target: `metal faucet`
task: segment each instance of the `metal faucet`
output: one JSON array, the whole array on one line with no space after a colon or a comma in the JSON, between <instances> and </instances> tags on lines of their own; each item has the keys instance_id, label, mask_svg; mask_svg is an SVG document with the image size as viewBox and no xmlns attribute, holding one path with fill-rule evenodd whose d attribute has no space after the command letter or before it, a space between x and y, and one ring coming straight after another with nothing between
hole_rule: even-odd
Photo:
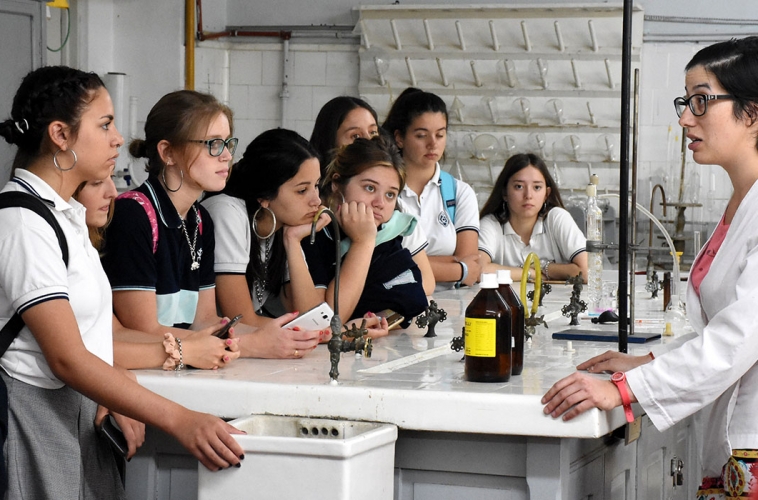
<instances>
[{"instance_id":1,"label":"metal faucet","mask_svg":"<svg viewBox=\"0 0 758 500\"><path fill-rule=\"evenodd\" d=\"M653 224L651 220L649 228L649 240L648 245L649 249L647 258L646 275L647 282L646 285L646 289L651 288L655 285L652 283L654 272L654 267L652 254L653 240ZM654 203L656 190L660 190L662 199L663 212L663 216L666 217L666 197L664 187L660 184L655 184L651 192L650 207L650 213L654 215ZM657 284L655 284L656 288L656 291L654 296L657 295Z\"/></svg>"},{"instance_id":2,"label":"metal faucet","mask_svg":"<svg viewBox=\"0 0 758 500\"><path fill-rule=\"evenodd\" d=\"M339 316L339 287L341 260L340 241L340 228L333 210L323 207L318 210L313 219L310 238L310 245L315 243L317 223L322 213L327 213L330 217L334 234L335 248L335 280L333 306L334 314L330 322L332 336L328 343L328 349L330 353L330 376L332 383L337 383L339 375L338 366L342 352L354 351L358 353L362 352L367 358L371 358L372 346L371 338L364 337L367 332L365 326L366 320L362 322L360 327L353 326L349 331L345 326L345 333L350 340L344 340L341 330L342 322Z\"/></svg>"}]
</instances>

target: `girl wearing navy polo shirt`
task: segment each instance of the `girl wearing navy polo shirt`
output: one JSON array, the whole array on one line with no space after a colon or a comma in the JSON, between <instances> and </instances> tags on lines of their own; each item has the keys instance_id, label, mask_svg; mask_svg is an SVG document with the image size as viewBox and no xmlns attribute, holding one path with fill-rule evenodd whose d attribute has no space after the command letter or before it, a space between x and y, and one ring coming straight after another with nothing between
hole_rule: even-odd
<instances>
[{"instance_id":1,"label":"girl wearing navy polo shirt","mask_svg":"<svg viewBox=\"0 0 758 500\"><path fill-rule=\"evenodd\" d=\"M352 144L357 138L370 139L378 135L380 131L376 112L368 103L361 99L350 96L338 96L326 103L321 109L316 119L310 141L311 145L315 148L321 160L322 177L339 148ZM402 241L403 246L410 251L414 261L421 271L427 295L431 295L435 288L435 277L427 253L429 242L423 228L418 224L412 233L404 237ZM404 211L403 206L398 204L399 210Z\"/></svg>"},{"instance_id":2,"label":"girl wearing navy polo shirt","mask_svg":"<svg viewBox=\"0 0 758 500\"><path fill-rule=\"evenodd\" d=\"M340 150L327 169L327 177L322 183L322 195L327 205L335 209L342 231L343 257L341 271L339 309L345 318L357 318L389 308L406 317L405 326L426 308L427 302L421 273L407 249L401 247L402 236L412 231L417 221L413 216L395 210L398 194L403 187L405 174L399 152L391 140L381 135L369 140L359 138ZM317 235L316 242L312 245L305 239L302 244L314 283L324 294L325 300L332 305L335 267L335 251L330 225Z\"/></svg>"},{"instance_id":3,"label":"girl wearing navy polo shirt","mask_svg":"<svg viewBox=\"0 0 758 500\"><path fill-rule=\"evenodd\" d=\"M117 199L112 222L106 230L103 264L114 292L114 308L119 320L128 328L162 336L166 325L197 330L219 322L216 307L214 261L214 228L211 216L198 201L204 191L222 191L229 175L232 157L238 141L232 135L232 111L212 96L193 91L183 90L167 94L156 103L148 115L145 126L145 138L132 141L129 153L138 158L147 158L148 179L143 185ZM240 352L244 357L298 358L317 347L320 337L320 331L296 331L280 328L296 315L288 314L267 323L256 330L242 324L238 325Z\"/></svg>"},{"instance_id":4,"label":"girl wearing navy polo shirt","mask_svg":"<svg viewBox=\"0 0 758 500\"><path fill-rule=\"evenodd\" d=\"M212 334L223 325L219 323L200 331L191 331L183 329L166 327L163 331L182 341L182 363L195 368L208 369L216 369L220 366L228 366L230 362L239 356L238 338L220 339ZM114 363L129 369L157 368L163 366L165 370L175 369L171 361L167 362L166 337L158 338L154 335L124 328L114 313L113 317ZM112 177L100 180L90 181L80 186L72 196L86 208L86 222L92 244L98 250L102 247L103 239L102 234L112 215L114 203L117 193Z\"/></svg>"}]
</instances>

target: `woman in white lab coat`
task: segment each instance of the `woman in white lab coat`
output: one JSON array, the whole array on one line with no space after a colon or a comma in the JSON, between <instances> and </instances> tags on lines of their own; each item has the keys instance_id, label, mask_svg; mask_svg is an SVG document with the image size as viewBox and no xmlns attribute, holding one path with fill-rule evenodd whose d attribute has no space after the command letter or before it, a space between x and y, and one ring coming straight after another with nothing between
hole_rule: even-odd
<instances>
[{"instance_id":1,"label":"woman in white lab coat","mask_svg":"<svg viewBox=\"0 0 758 500\"><path fill-rule=\"evenodd\" d=\"M607 410L623 405L630 413L629 402L638 402L658 429L663 430L712 403L713 407L706 425L703 446L703 480L699 494L704 498L743 498L758 489L758 329L758 215L758 36L714 44L699 51L686 67L685 97L674 99L680 125L687 128L690 149L697 164L720 165L729 176L734 191L718 226L693 263L687 292L687 311L694 333L677 339L675 348L666 352L637 357L609 352L582 363L576 368L594 373L615 372L611 381L578 372L556 383L544 396L545 413L568 420L593 407Z\"/></svg>"}]
</instances>

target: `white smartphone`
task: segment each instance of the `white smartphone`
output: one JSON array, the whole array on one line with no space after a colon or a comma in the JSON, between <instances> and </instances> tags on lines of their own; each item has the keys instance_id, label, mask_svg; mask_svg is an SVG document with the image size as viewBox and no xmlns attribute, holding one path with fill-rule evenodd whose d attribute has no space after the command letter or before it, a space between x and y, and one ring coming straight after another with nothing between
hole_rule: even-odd
<instances>
[{"instance_id":1,"label":"white smartphone","mask_svg":"<svg viewBox=\"0 0 758 500\"><path fill-rule=\"evenodd\" d=\"M284 328L293 328L296 326L304 330L321 330L329 327L331 319L334 313L330 306L325 301L310 310L300 315L291 321L284 325Z\"/></svg>"}]
</instances>

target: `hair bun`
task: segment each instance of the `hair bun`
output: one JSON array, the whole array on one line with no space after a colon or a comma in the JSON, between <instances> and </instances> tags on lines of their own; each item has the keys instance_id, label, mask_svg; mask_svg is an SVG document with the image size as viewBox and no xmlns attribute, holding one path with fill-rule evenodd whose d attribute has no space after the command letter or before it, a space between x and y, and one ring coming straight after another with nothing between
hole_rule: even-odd
<instances>
[{"instance_id":1,"label":"hair bun","mask_svg":"<svg viewBox=\"0 0 758 500\"><path fill-rule=\"evenodd\" d=\"M16 123L12 119L8 119L3 122L0 122L0 135L10 144L17 144L19 137L19 132L16 127Z\"/></svg>"},{"instance_id":2,"label":"hair bun","mask_svg":"<svg viewBox=\"0 0 758 500\"><path fill-rule=\"evenodd\" d=\"M147 158L147 149L145 140L141 139L135 139L131 141L129 147L129 151L130 155L136 158Z\"/></svg>"}]
</instances>

